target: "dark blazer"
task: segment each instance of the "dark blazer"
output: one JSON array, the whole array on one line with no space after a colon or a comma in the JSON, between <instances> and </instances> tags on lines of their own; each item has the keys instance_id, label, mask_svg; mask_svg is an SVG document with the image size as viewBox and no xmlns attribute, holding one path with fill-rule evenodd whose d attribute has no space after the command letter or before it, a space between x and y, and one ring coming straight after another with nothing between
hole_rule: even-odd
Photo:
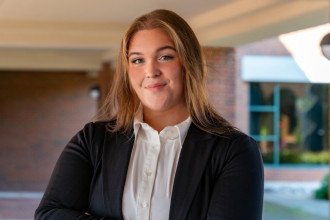
<instances>
[{"instance_id":1,"label":"dark blazer","mask_svg":"<svg viewBox=\"0 0 330 220\"><path fill-rule=\"evenodd\" d=\"M191 124L181 151L175 178L171 200L169 220L190 220L213 219L229 220L248 219L255 220L262 219L263 189L263 165L259 149L255 141L243 133L238 132L226 138L210 134L203 131ZM35 214L35 219L52 219L56 220L75 219L122 219L122 203L123 191L132 148L134 141L133 131L126 133L113 133L105 129L108 122L88 123L83 129L72 138L62 153L56 165L44 196Z\"/></svg>"}]
</instances>

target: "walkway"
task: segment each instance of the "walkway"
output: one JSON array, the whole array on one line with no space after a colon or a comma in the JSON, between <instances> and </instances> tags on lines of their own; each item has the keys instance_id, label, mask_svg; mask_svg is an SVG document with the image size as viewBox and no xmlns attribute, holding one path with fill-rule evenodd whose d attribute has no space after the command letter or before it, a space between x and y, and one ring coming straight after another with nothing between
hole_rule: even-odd
<instances>
[{"instance_id":1,"label":"walkway","mask_svg":"<svg viewBox=\"0 0 330 220\"><path fill-rule=\"evenodd\" d=\"M265 183L264 208L264 220L329 220L329 201L325 200L317 200L313 198L313 193L315 189L319 188L320 184L319 182L293 182L277 181L271 182L269 181Z\"/></svg>"}]
</instances>

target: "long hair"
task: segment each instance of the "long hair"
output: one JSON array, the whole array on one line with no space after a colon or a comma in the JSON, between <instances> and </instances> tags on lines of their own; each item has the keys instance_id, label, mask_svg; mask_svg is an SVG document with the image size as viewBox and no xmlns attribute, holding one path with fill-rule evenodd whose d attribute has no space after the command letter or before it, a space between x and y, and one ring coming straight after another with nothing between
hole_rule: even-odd
<instances>
[{"instance_id":1,"label":"long hair","mask_svg":"<svg viewBox=\"0 0 330 220\"><path fill-rule=\"evenodd\" d=\"M162 9L153 11L135 19L126 32L121 42L116 69L114 83L100 110L99 117L101 119L111 120L115 119L116 123L110 126L112 131L126 131L132 127L135 115L140 105L140 101L129 82L128 73L128 60L127 55L131 39L137 31L159 28L166 32L173 42L176 50L181 61L184 77L184 96L187 108L194 124L201 129L209 133L226 136L236 130L233 126L220 116L210 104L208 98L206 84L206 74L207 72L205 62L200 44L193 31L186 21L174 12Z\"/></svg>"}]
</instances>

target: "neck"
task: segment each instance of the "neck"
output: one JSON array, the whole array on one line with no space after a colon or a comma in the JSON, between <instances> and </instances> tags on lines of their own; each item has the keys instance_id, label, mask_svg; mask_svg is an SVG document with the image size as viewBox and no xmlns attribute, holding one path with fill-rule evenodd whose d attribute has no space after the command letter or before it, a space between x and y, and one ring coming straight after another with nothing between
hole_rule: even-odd
<instances>
[{"instance_id":1,"label":"neck","mask_svg":"<svg viewBox=\"0 0 330 220\"><path fill-rule=\"evenodd\" d=\"M144 122L159 132L165 128L167 126L172 126L177 124L183 121L188 118L189 114L189 113L186 107L182 108L181 106L178 110L172 111L174 110L169 110L160 112L158 111L156 112L149 109L143 109L143 118Z\"/></svg>"}]
</instances>

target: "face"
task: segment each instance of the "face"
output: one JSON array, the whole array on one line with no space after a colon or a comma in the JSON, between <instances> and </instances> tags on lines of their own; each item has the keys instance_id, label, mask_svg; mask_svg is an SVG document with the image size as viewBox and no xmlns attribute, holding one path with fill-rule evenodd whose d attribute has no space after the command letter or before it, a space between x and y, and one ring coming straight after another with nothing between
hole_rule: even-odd
<instances>
[{"instance_id":1,"label":"face","mask_svg":"<svg viewBox=\"0 0 330 220\"><path fill-rule=\"evenodd\" d=\"M142 104L144 111L146 110L156 112L170 112L171 110L176 111L181 109L185 109L182 66L177 52L172 41L166 32L160 29L152 29L139 31L133 35L128 50L128 73L130 82Z\"/></svg>"}]
</instances>

